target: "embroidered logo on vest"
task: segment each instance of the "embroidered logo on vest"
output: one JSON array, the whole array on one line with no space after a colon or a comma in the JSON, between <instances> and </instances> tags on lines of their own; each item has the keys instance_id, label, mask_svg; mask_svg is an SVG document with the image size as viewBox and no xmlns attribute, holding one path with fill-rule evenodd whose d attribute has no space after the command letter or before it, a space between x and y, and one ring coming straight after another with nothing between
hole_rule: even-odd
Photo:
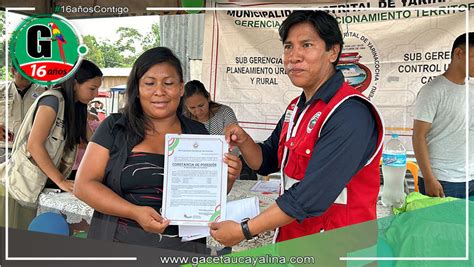
<instances>
[{"instance_id":1,"label":"embroidered logo on vest","mask_svg":"<svg viewBox=\"0 0 474 267\"><path fill-rule=\"evenodd\" d=\"M295 105L296 104L291 104L291 107L287 109L285 113L284 122L289 122L291 118Z\"/></svg>"},{"instance_id":2,"label":"embroidered logo on vest","mask_svg":"<svg viewBox=\"0 0 474 267\"><path fill-rule=\"evenodd\" d=\"M311 119L308 124L307 127L307 133L310 133L314 127L321 114L321 112L317 112Z\"/></svg>"},{"instance_id":3,"label":"embroidered logo on vest","mask_svg":"<svg viewBox=\"0 0 474 267\"><path fill-rule=\"evenodd\" d=\"M34 99L36 99L39 95L39 94L35 92L30 96Z\"/></svg>"}]
</instances>

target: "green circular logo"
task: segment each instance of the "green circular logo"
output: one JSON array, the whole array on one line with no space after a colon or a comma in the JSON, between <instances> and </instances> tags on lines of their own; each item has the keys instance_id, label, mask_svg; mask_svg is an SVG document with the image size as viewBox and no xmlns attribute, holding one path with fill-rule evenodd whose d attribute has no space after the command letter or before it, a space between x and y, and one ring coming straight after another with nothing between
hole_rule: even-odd
<instances>
[{"instance_id":1,"label":"green circular logo","mask_svg":"<svg viewBox=\"0 0 474 267\"><path fill-rule=\"evenodd\" d=\"M21 74L32 82L44 85L50 85L60 83L69 77L78 68L83 56L87 53L87 47L82 44L82 38L74 26L67 21L64 17L54 14L47 14L27 18L26 20L22 22L12 35L10 46L10 56L15 67Z\"/></svg>"}]
</instances>

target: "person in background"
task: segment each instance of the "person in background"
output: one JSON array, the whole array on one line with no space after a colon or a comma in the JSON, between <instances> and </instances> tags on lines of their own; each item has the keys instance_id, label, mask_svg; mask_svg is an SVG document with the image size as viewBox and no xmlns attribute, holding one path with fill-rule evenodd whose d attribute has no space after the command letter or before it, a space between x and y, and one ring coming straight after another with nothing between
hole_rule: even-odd
<instances>
[{"instance_id":1,"label":"person in background","mask_svg":"<svg viewBox=\"0 0 474 267\"><path fill-rule=\"evenodd\" d=\"M0 85L0 143L0 163L4 162L6 158L5 143L5 139L7 139L9 148L11 149L13 144L14 138L29 108L34 102L47 88L43 86L33 83L27 79L18 71L13 67L10 68L11 72L13 76L13 80L7 84L2 82ZM6 129L5 120L6 119L5 112L5 105L8 105L8 113L9 129ZM6 103L6 94L8 94L8 103Z\"/></svg>"},{"instance_id":2,"label":"person in background","mask_svg":"<svg viewBox=\"0 0 474 267\"><path fill-rule=\"evenodd\" d=\"M90 108L89 106L89 112L95 115L99 114L98 113L99 108L100 110L100 102L96 100L92 101L89 104Z\"/></svg>"},{"instance_id":3,"label":"person in background","mask_svg":"<svg viewBox=\"0 0 474 267\"><path fill-rule=\"evenodd\" d=\"M106 112L104 108L104 104L103 102L99 102L97 112L97 114L99 121L103 121L106 117Z\"/></svg>"},{"instance_id":4,"label":"person in background","mask_svg":"<svg viewBox=\"0 0 474 267\"><path fill-rule=\"evenodd\" d=\"M184 92L183 83L183 73L180 61L169 48L157 47L146 51L135 61L128 79L126 93L127 102L122 112L108 116L100 125L88 146L78 170L74 192L76 196L95 209L87 238L200 253L208 253L205 243L205 238L183 243L178 235L178 226L169 226L169 222L160 216L163 193L163 176L165 144L165 135L170 133L195 134L209 134L202 124L187 118L177 111L180 99ZM237 157L227 153L223 161L228 164L228 191L241 170L241 164Z\"/></svg>"},{"instance_id":5,"label":"person in background","mask_svg":"<svg viewBox=\"0 0 474 267\"><path fill-rule=\"evenodd\" d=\"M200 122L204 125L211 135L222 135L226 126L232 123L237 123L237 119L233 110L228 106L214 102L210 99L210 95L209 93L201 82L196 80L193 80L186 83L183 99L184 107L184 115L187 117Z\"/></svg>"},{"instance_id":6,"label":"person in background","mask_svg":"<svg viewBox=\"0 0 474 267\"><path fill-rule=\"evenodd\" d=\"M104 108L104 104L100 101L95 100L88 104L90 105L89 109L89 112L97 116L98 120L101 121L105 119L106 115Z\"/></svg>"},{"instance_id":7,"label":"person in background","mask_svg":"<svg viewBox=\"0 0 474 267\"><path fill-rule=\"evenodd\" d=\"M91 101L93 102L89 103L89 112L95 115L97 115L96 101Z\"/></svg>"},{"instance_id":8,"label":"person in background","mask_svg":"<svg viewBox=\"0 0 474 267\"><path fill-rule=\"evenodd\" d=\"M87 125L87 103L97 96L99 87L101 86L103 74L95 64L87 60L83 60L78 69L71 77L59 85L45 92L37 98L28 111L19 129L18 136L15 140L16 149L27 155L31 155L30 162L37 166L37 172L42 172L49 178L46 183L46 188L48 184L53 184L65 192L72 192L74 185L73 181L67 179L73 164L77 146L82 143L87 143L92 134ZM15 199L9 198L9 226L26 230L31 221L36 215L36 208L29 207L20 205ZM10 182L10 193L16 188ZM2 195L1 201L4 207Z\"/></svg>"},{"instance_id":9,"label":"person in background","mask_svg":"<svg viewBox=\"0 0 474 267\"><path fill-rule=\"evenodd\" d=\"M228 106L212 101L209 93L201 82L196 80L192 80L185 84L185 92L182 101L184 108L183 113L187 117L200 122L204 125L211 135L223 135L225 127L233 123L238 123L236 116L233 110ZM248 180L256 180L257 176L255 172L249 168L241 156L239 157L243 164L241 173L239 179ZM238 148L237 150L236 148L234 154L239 154Z\"/></svg>"},{"instance_id":10,"label":"person in background","mask_svg":"<svg viewBox=\"0 0 474 267\"><path fill-rule=\"evenodd\" d=\"M75 180L76 174L77 174L77 170L84 155L87 144L88 143L82 143L78 145L77 150L76 156L74 164L72 168L72 171L68 178L70 180ZM88 115L87 119L88 125L87 123L88 131L90 130L93 134L100 124L100 121L98 116L88 111Z\"/></svg>"},{"instance_id":11,"label":"person in background","mask_svg":"<svg viewBox=\"0 0 474 267\"><path fill-rule=\"evenodd\" d=\"M383 139L383 125L380 115L373 104L358 91L345 82L343 74L335 69L343 46L343 39L337 20L326 11L293 11L280 26L279 32L283 45L283 60L285 69L292 83L303 90L302 94L290 103L271 136L263 144L257 144L242 128L235 124L229 125L225 130L225 135L230 145L238 146L249 166L263 175L282 169L282 194L274 204L254 218L237 223L232 221L227 221L211 224L211 235L219 242L227 246L236 244L245 239L249 239L262 232L280 227L275 240L279 242L371 220L376 219L376 206L380 185L379 161L381 156Z\"/></svg>"},{"instance_id":12,"label":"person in background","mask_svg":"<svg viewBox=\"0 0 474 267\"><path fill-rule=\"evenodd\" d=\"M469 132L470 144L474 143L474 137L472 113L466 118L466 76L474 77L474 33L463 34L456 38L453 44L451 54L451 61L446 72L432 80L421 88L418 94L415 106L415 111L412 141L416 159L421 171L418 183L420 192L429 196L438 197L448 196L462 198L466 198L466 164L470 164L470 172L467 178L469 182L468 193L470 197L474 196L474 146L470 147L470 162L466 162L466 131L465 127L467 119L471 128ZM473 95L470 99L469 108L474 106ZM466 57L468 61L468 72L466 68ZM467 34L470 42L466 45Z\"/></svg>"}]
</instances>

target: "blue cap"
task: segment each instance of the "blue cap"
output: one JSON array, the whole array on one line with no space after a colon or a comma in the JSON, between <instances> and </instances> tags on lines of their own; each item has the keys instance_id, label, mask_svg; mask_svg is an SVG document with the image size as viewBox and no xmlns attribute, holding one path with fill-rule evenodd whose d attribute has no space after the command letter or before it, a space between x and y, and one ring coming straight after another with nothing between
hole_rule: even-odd
<instances>
[{"instance_id":1,"label":"blue cap","mask_svg":"<svg viewBox=\"0 0 474 267\"><path fill-rule=\"evenodd\" d=\"M397 134L392 134L391 137L394 138L394 139L399 137L399 135Z\"/></svg>"}]
</instances>

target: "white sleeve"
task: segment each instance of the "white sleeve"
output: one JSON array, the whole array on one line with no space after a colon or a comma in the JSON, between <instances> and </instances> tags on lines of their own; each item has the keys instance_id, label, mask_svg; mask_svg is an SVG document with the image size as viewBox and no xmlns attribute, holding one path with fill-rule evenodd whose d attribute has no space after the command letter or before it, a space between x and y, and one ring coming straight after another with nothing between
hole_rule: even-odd
<instances>
[{"instance_id":1,"label":"white sleeve","mask_svg":"<svg viewBox=\"0 0 474 267\"><path fill-rule=\"evenodd\" d=\"M224 113L224 127L232 123L238 123L236 116L234 112L229 106L224 105L222 106Z\"/></svg>"}]
</instances>

